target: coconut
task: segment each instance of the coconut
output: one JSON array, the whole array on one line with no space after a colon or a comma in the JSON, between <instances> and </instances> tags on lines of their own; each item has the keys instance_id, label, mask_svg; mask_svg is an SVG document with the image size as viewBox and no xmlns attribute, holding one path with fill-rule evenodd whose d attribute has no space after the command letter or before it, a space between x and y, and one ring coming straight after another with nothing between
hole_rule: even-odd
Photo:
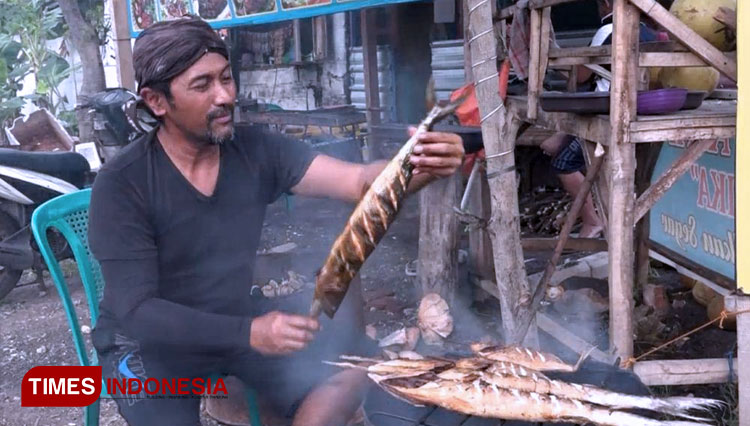
<instances>
[{"instance_id":1,"label":"coconut","mask_svg":"<svg viewBox=\"0 0 750 426\"><path fill-rule=\"evenodd\" d=\"M418 313L418 325L425 343L433 345L440 345L444 339L453 331L453 321L448 304L438 293L429 293L423 297L420 303Z\"/></svg>"},{"instance_id":2,"label":"coconut","mask_svg":"<svg viewBox=\"0 0 750 426\"><path fill-rule=\"evenodd\" d=\"M714 91L718 85L720 74L717 70L711 67L664 67L659 74L659 82L666 88L682 88L695 91L704 91L710 93Z\"/></svg>"},{"instance_id":3,"label":"coconut","mask_svg":"<svg viewBox=\"0 0 750 426\"><path fill-rule=\"evenodd\" d=\"M670 9L671 13L714 46L721 50L728 50L732 48L734 44L732 37L727 37L727 33L725 25L713 18L721 7L733 10L737 9L736 0L675 0Z\"/></svg>"},{"instance_id":4,"label":"coconut","mask_svg":"<svg viewBox=\"0 0 750 426\"><path fill-rule=\"evenodd\" d=\"M719 294L714 290L701 282L696 282L692 290L692 294L695 300L700 304L704 306L708 306Z\"/></svg>"}]
</instances>

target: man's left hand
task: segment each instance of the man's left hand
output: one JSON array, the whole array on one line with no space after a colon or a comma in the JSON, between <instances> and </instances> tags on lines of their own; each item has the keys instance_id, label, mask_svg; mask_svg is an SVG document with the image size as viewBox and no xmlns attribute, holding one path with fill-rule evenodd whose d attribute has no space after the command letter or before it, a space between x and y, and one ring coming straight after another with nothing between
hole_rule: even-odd
<instances>
[{"instance_id":1,"label":"man's left hand","mask_svg":"<svg viewBox=\"0 0 750 426\"><path fill-rule=\"evenodd\" d=\"M414 148L410 161L415 167L413 174L429 174L438 177L446 177L454 174L463 162L464 152L463 142L460 136L454 133L434 132L425 132L419 135L418 143ZM416 128L412 127L409 130L410 137L414 135Z\"/></svg>"}]
</instances>

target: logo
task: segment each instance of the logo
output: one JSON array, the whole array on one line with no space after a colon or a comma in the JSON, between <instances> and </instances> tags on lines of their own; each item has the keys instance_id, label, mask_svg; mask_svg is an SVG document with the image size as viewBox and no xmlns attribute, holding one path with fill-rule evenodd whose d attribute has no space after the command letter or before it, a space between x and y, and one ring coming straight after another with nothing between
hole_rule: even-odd
<instances>
[{"instance_id":1,"label":"logo","mask_svg":"<svg viewBox=\"0 0 750 426\"><path fill-rule=\"evenodd\" d=\"M198 398L204 397L225 398L229 395L222 377L216 379L195 377L191 378L141 378L132 373L127 366L128 355L117 365L122 378L108 378L102 383L102 366L38 366L31 369L24 375L21 388L21 407L84 407L92 404L101 396L105 398L118 399L146 398L159 399Z\"/></svg>"},{"instance_id":2,"label":"logo","mask_svg":"<svg viewBox=\"0 0 750 426\"><path fill-rule=\"evenodd\" d=\"M82 407L90 405L98 399L102 389L102 366L38 366L29 370L23 377L21 391L21 407Z\"/></svg>"}]
</instances>

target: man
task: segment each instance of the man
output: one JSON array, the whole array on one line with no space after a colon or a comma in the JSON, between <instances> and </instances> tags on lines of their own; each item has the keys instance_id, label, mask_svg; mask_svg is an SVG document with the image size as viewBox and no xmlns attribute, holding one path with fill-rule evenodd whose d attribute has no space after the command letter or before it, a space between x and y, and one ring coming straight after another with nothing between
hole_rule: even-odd
<instances>
[{"instance_id":1,"label":"man","mask_svg":"<svg viewBox=\"0 0 750 426\"><path fill-rule=\"evenodd\" d=\"M233 110L236 94L225 44L207 24L194 16L155 24L144 31L135 42L133 56L139 93L161 123L153 133L129 145L99 173L93 189L90 213L89 238L92 251L101 265L106 284L93 339L107 379L140 378L201 377L218 372L237 376L284 411L300 403L293 420L295 425L344 425L361 401L366 382L363 372L327 370L319 355L338 343L337 351L357 351L356 336L346 333L346 313L340 311L336 319L322 326L317 319L293 313L264 310L250 292L254 261L266 206L284 193L328 197L356 202L364 189L379 173L386 163L356 165L313 153L304 143L264 132L233 127ZM117 400L120 412L130 425L199 425L199 399L154 399L142 394ZM460 138L455 134L426 133L414 150L415 177L410 191L419 188L437 176L454 174L464 156Z\"/></svg>"}]
</instances>

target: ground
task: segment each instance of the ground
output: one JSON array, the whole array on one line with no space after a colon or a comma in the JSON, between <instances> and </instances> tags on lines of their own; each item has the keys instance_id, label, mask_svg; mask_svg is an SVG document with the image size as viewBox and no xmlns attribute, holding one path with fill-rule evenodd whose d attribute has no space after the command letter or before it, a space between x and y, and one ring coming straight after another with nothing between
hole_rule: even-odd
<instances>
[{"instance_id":1,"label":"ground","mask_svg":"<svg viewBox=\"0 0 750 426\"><path fill-rule=\"evenodd\" d=\"M82 410L77 408L20 408L20 383L25 372L35 365L73 365L77 363L67 323L55 289L48 283L48 291L42 291L35 285L27 285L16 288L0 304L0 426L14 426L75 425L82 424ZM260 248L266 250L284 243L293 242L297 246L285 256L259 256L256 284L262 285L272 278L280 281L289 269L311 278L322 262L332 242L351 211L351 206L327 200L309 200L295 197L288 203L282 200L269 208ZM418 206L416 197L412 197L382 242L361 271L365 292L367 322L376 325L379 338L398 328L415 324L417 294L414 278L406 273L406 265L416 258L418 242ZM686 300L685 305L673 310L664 322L666 328L658 338L688 330L706 320L705 310L696 304L677 283L676 274L660 268L661 273L654 280L667 283L672 300ZM666 358L679 354L685 357L724 357L731 348L736 337L733 333L712 328L695 335L658 356ZM498 326L499 311L493 299L486 300L457 315L457 340L491 336ZM656 389L658 393L672 393L685 395L689 392L723 398L736 405L736 389L733 385L684 388ZM76 277L74 264L68 260L64 266L72 285L72 296L79 310L79 320L86 325L82 288ZM110 400L102 404L101 424L106 426L125 425ZM599 317L590 327L592 337L606 343L606 328ZM471 304L476 289L464 284L465 306ZM722 424L732 424L733 411L716 414ZM654 342L638 340L639 350L651 347ZM607 285L602 281L590 285L605 293ZM204 424L217 424L203 415Z\"/></svg>"}]
</instances>

